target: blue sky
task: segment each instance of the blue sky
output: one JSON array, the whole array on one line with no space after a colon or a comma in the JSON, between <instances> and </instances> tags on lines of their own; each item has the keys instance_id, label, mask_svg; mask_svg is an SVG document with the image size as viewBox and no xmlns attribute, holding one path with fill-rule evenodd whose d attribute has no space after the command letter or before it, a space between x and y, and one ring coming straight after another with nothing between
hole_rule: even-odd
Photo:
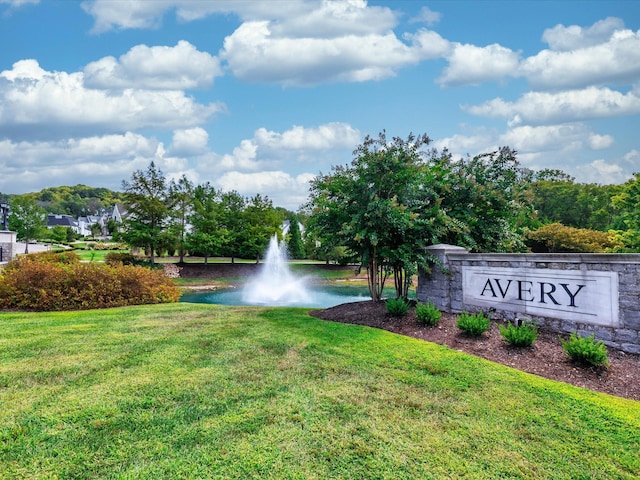
<instances>
[{"instance_id":1,"label":"blue sky","mask_svg":"<svg viewBox=\"0 0 640 480\"><path fill-rule=\"evenodd\" d=\"M411 132L428 134L435 149L446 148L457 157L490 152L505 144L517 150L521 165L535 169L560 168L581 182L622 183L640 168L640 1L458 1L157 0L0 0L0 193L25 193L52 186L82 184L119 190L134 170L145 169L152 160L171 179L185 175L195 183L209 182L221 190L267 195L275 204L294 210L307 199L309 180L321 172L329 173L332 165L350 163L354 149L367 134L405 137Z\"/></svg>"}]
</instances>

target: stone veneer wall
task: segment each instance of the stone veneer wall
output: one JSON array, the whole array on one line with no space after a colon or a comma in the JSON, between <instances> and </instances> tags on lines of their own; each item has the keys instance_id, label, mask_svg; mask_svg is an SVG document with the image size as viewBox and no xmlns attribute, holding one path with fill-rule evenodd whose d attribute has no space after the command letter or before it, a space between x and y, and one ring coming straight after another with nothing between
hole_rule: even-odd
<instances>
[{"instance_id":1,"label":"stone veneer wall","mask_svg":"<svg viewBox=\"0 0 640 480\"><path fill-rule=\"evenodd\" d=\"M2 262L4 263L9 261L17 254L16 249L16 232L8 231L0 231L0 247L2 250Z\"/></svg>"},{"instance_id":2,"label":"stone veneer wall","mask_svg":"<svg viewBox=\"0 0 640 480\"><path fill-rule=\"evenodd\" d=\"M640 254L481 254L469 253L463 248L450 245L436 245L428 248L441 261L443 269L434 264L430 272L420 271L418 277L417 298L421 301L431 301L444 312L457 313L464 311L488 310L466 302L463 293L463 267L489 269L522 269L527 272L564 271L578 275L608 275L617 280L617 320L613 326L590 323L588 318L574 319L561 318L562 314L553 311L550 316L532 315L511 309L508 304L497 302L493 316L507 320L519 318L529 318L542 327L561 333L577 332L582 335L595 334L596 338L615 348L632 353L640 353Z\"/></svg>"}]
</instances>

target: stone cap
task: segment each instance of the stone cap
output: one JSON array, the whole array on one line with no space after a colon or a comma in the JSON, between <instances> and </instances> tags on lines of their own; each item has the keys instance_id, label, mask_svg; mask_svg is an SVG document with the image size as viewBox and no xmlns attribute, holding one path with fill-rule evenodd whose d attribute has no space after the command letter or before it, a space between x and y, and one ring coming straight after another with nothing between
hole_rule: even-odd
<instances>
[{"instance_id":1,"label":"stone cap","mask_svg":"<svg viewBox=\"0 0 640 480\"><path fill-rule=\"evenodd\" d=\"M437 244L426 247L426 249L434 253L441 253L445 254L452 253L468 253L469 251L468 249L456 245L444 244Z\"/></svg>"}]
</instances>

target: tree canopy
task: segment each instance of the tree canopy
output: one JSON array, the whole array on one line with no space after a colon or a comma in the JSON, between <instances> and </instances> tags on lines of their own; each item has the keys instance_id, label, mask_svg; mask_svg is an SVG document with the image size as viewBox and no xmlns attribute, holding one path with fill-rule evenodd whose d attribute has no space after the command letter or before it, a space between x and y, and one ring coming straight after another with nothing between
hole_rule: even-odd
<instances>
[{"instance_id":1,"label":"tree canopy","mask_svg":"<svg viewBox=\"0 0 640 480\"><path fill-rule=\"evenodd\" d=\"M367 270L370 294L374 300L380 300L387 276L393 274L397 297L406 298L411 277L419 265L426 266L429 259L425 246L446 241L480 251L511 251L524 249L518 220L527 207L523 201L526 182L512 150L506 147L494 152L468 159L453 160L447 152L424 151L430 140L427 135L410 135L405 139L395 137L389 140L383 131L376 139L368 136L354 152L354 158L350 165L333 167L331 174L321 175L311 182L310 199L307 208L309 214L308 229L321 242L326 242L331 246L341 245L347 248Z\"/></svg>"}]
</instances>

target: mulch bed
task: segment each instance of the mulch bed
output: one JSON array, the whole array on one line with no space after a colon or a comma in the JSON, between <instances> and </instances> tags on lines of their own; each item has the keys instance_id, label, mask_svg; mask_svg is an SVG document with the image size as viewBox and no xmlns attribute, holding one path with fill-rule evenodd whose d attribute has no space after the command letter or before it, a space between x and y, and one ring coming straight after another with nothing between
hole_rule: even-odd
<instances>
[{"instance_id":1,"label":"mulch bed","mask_svg":"<svg viewBox=\"0 0 640 480\"><path fill-rule=\"evenodd\" d=\"M369 326L443 345L467 353L550 379L625 398L640 401L640 355L629 354L608 347L609 366L605 368L585 367L573 364L562 348L561 340L567 338L557 333L540 330L538 338L531 348L517 348L509 346L501 336L496 322L492 322L490 330L477 339L467 337L455 325L456 315L444 314L435 327L425 327L418 324L414 308L401 318L396 318L386 313L385 303L369 301L343 304L331 308L310 312L314 317L326 320Z\"/></svg>"}]
</instances>

